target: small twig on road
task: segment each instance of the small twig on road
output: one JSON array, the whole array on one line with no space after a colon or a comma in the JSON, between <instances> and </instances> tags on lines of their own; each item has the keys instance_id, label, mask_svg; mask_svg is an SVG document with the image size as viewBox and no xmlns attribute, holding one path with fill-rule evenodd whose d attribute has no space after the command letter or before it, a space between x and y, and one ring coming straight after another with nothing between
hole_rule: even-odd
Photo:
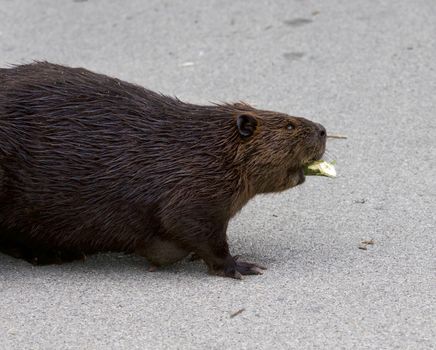
<instances>
[{"instance_id":1,"label":"small twig on road","mask_svg":"<svg viewBox=\"0 0 436 350\"><path fill-rule=\"evenodd\" d=\"M234 318L236 316L240 314L244 311L245 311L245 308L243 308L239 309L239 310L235 312L230 315L230 318Z\"/></svg>"},{"instance_id":2,"label":"small twig on road","mask_svg":"<svg viewBox=\"0 0 436 350\"><path fill-rule=\"evenodd\" d=\"M368 240L365 240L361 241L361 242L358 247L359 249L363 250L367 250L367 246L370 245L374 245L374 240L372 239Z\"/></svg>"}]
</instances>

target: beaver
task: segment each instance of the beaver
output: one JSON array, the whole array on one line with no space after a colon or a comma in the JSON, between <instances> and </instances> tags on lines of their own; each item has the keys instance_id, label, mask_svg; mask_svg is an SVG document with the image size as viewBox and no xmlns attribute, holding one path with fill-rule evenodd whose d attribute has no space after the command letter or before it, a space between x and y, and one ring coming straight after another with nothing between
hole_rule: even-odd
<instances>
[{"instance_id":1,"label":"beaver","mask_svg":"<svg viewBox=\"0 0 436 350\"><path fill-rule=\"evenodd\" d=\"M226 233L229 221L256 194L283 191L303 183L305 179L303 169L309 162L320 159L325 151L326 131L322 125L303 118L255 108L243 102L206 105L195 105L110 77L81 68L73 68L46 62L35 62L0 69L0 250L36 264L60 263L82 258L88 254L107 251L141 254L156 266L173 263L193 253L204 261L212 274L236 278L250 274L261 274L264 266L244 261L230 254Z\"/></svg>"}]
</instances>

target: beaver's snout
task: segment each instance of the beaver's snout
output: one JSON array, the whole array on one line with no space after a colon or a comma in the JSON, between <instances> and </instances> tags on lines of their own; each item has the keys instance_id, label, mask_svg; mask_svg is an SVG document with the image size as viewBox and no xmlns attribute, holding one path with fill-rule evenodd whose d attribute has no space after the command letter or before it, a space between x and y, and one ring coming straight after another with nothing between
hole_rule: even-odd
<instances>
[{"instance_id":1,"label":"beaver's snout","mask_svg":"<svg viewBox=\"0 0 436 350\"><path fill-rule=\"evenodd\" d=\"M321 159L325 151L326 145L327 134L326 130L324 126L318 123L312 123L314 124L313 131L313 150L314 155L312 160L317 160Z\"/></svg>"},{"instance_id":2,"label":"beaver's snout","mask_svg":"<svg viewBox=\"0 0 436 350\"><path fill-rule=\"evenodd\" d=\"M326 139L326 134L327 136L326 130L324 126L318 123L315 123L319 137L323 139Z\"/></svg>"}]
</instances>

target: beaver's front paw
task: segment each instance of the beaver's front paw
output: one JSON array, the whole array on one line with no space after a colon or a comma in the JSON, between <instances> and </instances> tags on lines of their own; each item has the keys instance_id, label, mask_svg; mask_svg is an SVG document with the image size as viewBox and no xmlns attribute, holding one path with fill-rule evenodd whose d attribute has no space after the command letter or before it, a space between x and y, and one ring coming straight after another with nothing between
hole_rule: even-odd
<instances>
[{"instance_id":1,"label":"beaver's front paw","mask_svg":"<svg viewBox=\"0 0 436 350\"><path fill-rule=\"evenodd\" d=\"M227 277L238 279L242 279L242 275L259 275L263 274L263 270L266 270L266 267L256 263L248 262L240 260L239 256L235 256L229 264L222 269L215 270L211 271L211 273L222 276Z\"/></svg>"}]
</instances>

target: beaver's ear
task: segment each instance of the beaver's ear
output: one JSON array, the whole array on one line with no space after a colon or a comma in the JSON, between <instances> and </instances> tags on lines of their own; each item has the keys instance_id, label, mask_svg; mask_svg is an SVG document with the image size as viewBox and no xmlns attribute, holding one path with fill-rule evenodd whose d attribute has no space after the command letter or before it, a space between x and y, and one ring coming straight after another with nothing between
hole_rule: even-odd
<instances>
[{"instance_id":1,"label":"beaver's ear","mask_svg":"<svg viewBox=\"0 0 436 350\"><path fill-rule=\"evenodd\" d=\"M258 124L256 119L253 115L249 114L242 114L237 117L237 125L239 133L242 138L246 138L252 136L257 128L257 124Z\"/></svg>"}]
</instances>

